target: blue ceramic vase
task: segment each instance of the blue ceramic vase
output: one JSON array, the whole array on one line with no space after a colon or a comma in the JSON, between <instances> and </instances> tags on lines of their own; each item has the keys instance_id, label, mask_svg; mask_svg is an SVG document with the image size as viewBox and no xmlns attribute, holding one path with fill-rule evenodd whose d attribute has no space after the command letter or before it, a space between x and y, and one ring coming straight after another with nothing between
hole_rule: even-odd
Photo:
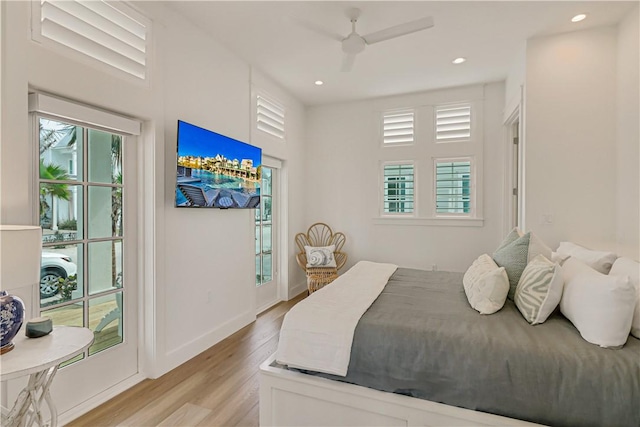
<instances>
[{"instance_id":1,"label":"blue ceramic vase","mask_svg":"<svg viewBox=\"0 0 640 427\"><path fill-rule=\"evenodd\" d=\"M9 295L6 291L0 291L0 354L3 354L13 349L14 345L12 342L13 338L16 336L22 325L24 320L24 305L21 299L16 296Z\"/></svg>"}]
</instances>

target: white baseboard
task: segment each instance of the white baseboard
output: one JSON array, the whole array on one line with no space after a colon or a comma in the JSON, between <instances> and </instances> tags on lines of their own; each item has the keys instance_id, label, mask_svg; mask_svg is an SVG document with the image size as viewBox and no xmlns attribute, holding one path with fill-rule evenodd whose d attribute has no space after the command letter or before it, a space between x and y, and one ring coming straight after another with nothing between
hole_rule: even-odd
<instances>
[{"instance_id":1,"label":"white baseboard","mask_svg":"<svg viewBox=\"0 0 640 427\"><path fill-rule=\"evenodd\" d=\"M92 410L145 379L144 375L139 373L130 377L99 394L60 414L58 418L58 424L63 426Z\"/></svg>"},{"instance_id":2,"label":"white baseboard","mask_svg":"<svg viewBox=\"0 0 640 427\"><path fill-rule=\"evenodd\" d=\"M304 292L308 291L307 285L305 281L295 285L289 289L289 293L287 301L288 300L290 300L294 298Z\"/></svg>"},{"instance_id":3,"label":"white baseboard","mask_svg":"<svg viewBox=\"0 0 640 427\"><path fill-rule=\"evenodd\" d=\"M165 364L165 373L173 369L192 358L251 323L256 320L256 314L252 310L244 313L226 322L219 327L207 333L202 335L191 341L166 354Z\"/></svg>"},{"instance_id":4,"label":"white baseboard","mask_svg":"<svg viewBox=\"0 0 640 427\"><path fill-rule=\"evenodd\" d=\"M278 299L276 299L258 308L257 313L258 315L272 307L282 301Z\"/></svg>"}]
</instances>

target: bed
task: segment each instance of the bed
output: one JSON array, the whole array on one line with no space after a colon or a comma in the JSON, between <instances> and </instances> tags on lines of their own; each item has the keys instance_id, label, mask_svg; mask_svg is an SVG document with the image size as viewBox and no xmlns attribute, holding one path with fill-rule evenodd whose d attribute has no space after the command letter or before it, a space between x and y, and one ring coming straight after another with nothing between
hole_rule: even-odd
<instances>
[{"instance_id":1,"label":"bed","mask_svg":"<svg viewBox=\"0 0 640 427\"><path fill-rule=\"evenodd\" d=\"M573 325L557 312L542 325L530 326L510 301L495 315L481 316L468 305L462 286L462 273L432 272L400 268L393 273L379 295L358 321L354 332L347 373L342 376L289 367L270 360L261 366L260 425L483 425L640 426L640 340L630 336L625 346L618 350L604 349L584 341Z\"/></svg>"}]
</instances>

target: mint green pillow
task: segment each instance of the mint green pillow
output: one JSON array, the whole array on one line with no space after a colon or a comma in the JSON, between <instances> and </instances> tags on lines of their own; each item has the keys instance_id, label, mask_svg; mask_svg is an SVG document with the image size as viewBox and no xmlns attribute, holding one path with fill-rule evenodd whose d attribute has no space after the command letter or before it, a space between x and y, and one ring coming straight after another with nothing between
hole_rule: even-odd
<instances>
[{"instance_id":1,"label":"mint green pillow","mask_svg":"<svg viewBox=\"0 0 640 427\"><path fill-rule=\"evenodd\" d=\"M514 239L513 234L518 235L516 229L508 235L500 246L493 254L493 258L496 264L500 267L504 267L508 277L510 286L508 294L508 298L513 300L518 283L528 261L528 255L531 236L530 232Z\"/></svg>"},{"instance_id":2,"label":"mint green pillow","mask_svg":"<svg viewBox=\"0 0 640 427\"><path fill-rule=\"evenodd\" d=\"M521 235L517 227L513 228L510 232L504 239L498 248L495 252L499 251L500 250L504 247L508 245L516 240L521 237Z\"/></svg>"}]
</instances>

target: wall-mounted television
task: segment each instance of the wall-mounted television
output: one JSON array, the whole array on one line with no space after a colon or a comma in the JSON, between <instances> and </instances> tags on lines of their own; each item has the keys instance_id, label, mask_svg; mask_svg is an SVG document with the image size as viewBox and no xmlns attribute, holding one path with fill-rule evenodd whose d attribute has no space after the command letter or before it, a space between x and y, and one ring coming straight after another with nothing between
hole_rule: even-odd
<instances>
[{"instance_id":1,"label":"wall-mounted television","mask_svg":"<svg viewBox=\"0 0 640 427\"><path fill-rule=\"evenodd\" d=\"M257 208L260 204L260 192L262 149L217 133L179 120L177 136L177 165L175 203L177 207L218 208L225 209L236 208Z\"/></svg>"}]
</instances>

